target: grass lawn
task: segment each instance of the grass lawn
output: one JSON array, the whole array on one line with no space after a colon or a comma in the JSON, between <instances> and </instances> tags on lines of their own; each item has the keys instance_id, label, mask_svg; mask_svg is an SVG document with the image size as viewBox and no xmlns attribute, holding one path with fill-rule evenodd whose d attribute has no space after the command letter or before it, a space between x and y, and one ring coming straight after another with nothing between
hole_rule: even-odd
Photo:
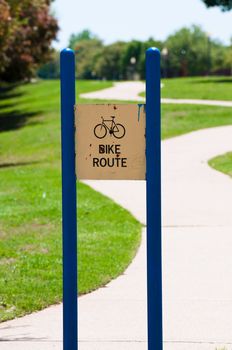
<instances>
[{"instance_id":1,"label":"grass lawn","mask_svg":"<svg viewBox=\"0 0 232 350\"><path fill-rule=\"evenodd\" d=\"M193 105L187 105L164 104L162 107L162 139L180 135L188 132L206 128L232 124L232 108L224 107L207 106Z\"/></svg>"},{"instance_id":2,"label":"grass lawn","mask_svg":"<svg viewBox=\"0 0 232 350\"><path fill-rule=\"evenodd\" d=\"M190 78L183 78L163 79L162 81L164 85L161 92L163 98L189 99L202 99L225 100L232 100L232 77L192 77ZM140 95L145 97L145 92Z\"/></svg>"},{"instance_id":3,"label":"grass lawn","mask_svg":"<svg viewBox=\"0 0 232 350\"><path fill-rule=\"evenodd\" d=\"M0 130L1 134L0 157L0 320L7 320L45 307L60 301L62 296L61 285L62 258L61 253L61 190L60 167L60 126L59 103L59 81L48 81L8 88L0 92ZM78 187L79 203L79 293L86 293L104 284L121 273L130 262L135 253L140 241L141 226L128 212L105 197L80 183ZM222 125L232 124L231 108L182 105L163 105L162 110L162 137L165 138L179 135L197 129ZM77 98L80 93L110 87L111 82L88 82L82 81L77 83ZM78 98L80 103L86 101ZM101 101L87 101L88 103Z\"/></svg>"},{"instance_id":4,"label":"grass lawn","mask_svg":"<svg viewBox=\"0 0 232 350\"><path fill-rule=\"evenodd\" d=\"M228 153L215 157L209 161L209 165L213 168L232 177L232 152L228 152Z\"/></svg>"},{"instance_id":5,"label":"grass lawn","mask_svg":"<svg viewBox=\"0 0 232 350\"><path fill-rule=\"evenodd\" d=\"M61 301L62 295L61 217L60 139L59 92L59 82L52 81L29 85L25 85L0 93L0 124L1 132L0 159L0 315L1 321L23 315ZM135 254L140 241L141 225L125 210L109 199L94 191L84 184L78 183L79 205L78 209L79 227L78 243L79 255L79 291L81 295L97 288L123 272ZM111 86L111 83L87 82L78 82L78 93Z\"/></svg>"}]
</instances>

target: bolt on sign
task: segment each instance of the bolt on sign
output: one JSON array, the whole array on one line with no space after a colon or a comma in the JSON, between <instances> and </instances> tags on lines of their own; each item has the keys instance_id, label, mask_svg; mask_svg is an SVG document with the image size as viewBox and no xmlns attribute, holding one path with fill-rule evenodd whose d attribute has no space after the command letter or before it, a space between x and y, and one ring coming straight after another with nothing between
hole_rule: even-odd
<instances>
[{"instance_id":1,"label":"bolt on sign","mask_svg":"<svg viewBox=\"0 0 232 350\"><path fill-rule=\"evenodd\" d=\"M78 104L75 108L76 140L76 172L78 179L125 179L144 180L146 169L145 144L145 105L107 104L86 105Z\"/></svg>"}]
</instances>

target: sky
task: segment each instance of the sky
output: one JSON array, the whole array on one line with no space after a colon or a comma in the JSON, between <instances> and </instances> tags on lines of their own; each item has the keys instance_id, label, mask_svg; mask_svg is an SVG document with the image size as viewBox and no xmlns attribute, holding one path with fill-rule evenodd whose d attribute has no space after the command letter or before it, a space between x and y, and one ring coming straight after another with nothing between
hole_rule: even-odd
<instances>
[{"instance_id":1,"label":"sky","mask_svg":"<svg viewBox=\"0 0 232 350\"><path fill-rule=\"evenodd\" d=\"M211 37L219 39L225 44L229 44L232 33L232 12L222 12L217 8L207 9L201 0L114 0L56 0L53 4L53 11L58 19L60 27L60 31L57 42L52 45L58 49L66 48L69 38L72 33L78 33L84 29L89 29L103 39L106 44L114 42L118 40L128 41L132 39L145 40L152 36L156 39L163 40L169 35L184 26L189 26L193 24L200 25Z\"/></svg>"}]
</instances>

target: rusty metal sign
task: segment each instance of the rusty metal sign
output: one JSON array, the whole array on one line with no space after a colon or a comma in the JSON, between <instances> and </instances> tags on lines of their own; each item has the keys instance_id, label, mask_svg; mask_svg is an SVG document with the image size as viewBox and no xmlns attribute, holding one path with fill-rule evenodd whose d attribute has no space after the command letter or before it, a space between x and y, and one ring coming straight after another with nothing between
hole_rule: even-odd
<instances>
[{"instance_id":1,"label":"rusty metal sign","mask_svg":"<svg viewBox=\"0 0 232 350\"><path fill-rule=\"evenodd\" d=\"M131 105L103 104L90 105L82 104L75 105L76 143L76 173L78 179L125 179L144 180L146 169L145 146L145 105L129 104Z\"/></svg>"}]
</instances>

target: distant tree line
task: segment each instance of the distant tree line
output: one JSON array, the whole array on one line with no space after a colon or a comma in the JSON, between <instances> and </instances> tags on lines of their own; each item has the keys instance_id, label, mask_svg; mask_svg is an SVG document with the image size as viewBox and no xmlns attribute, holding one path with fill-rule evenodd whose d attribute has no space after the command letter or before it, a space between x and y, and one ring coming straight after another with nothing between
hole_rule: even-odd
<instances>
[{"instance_id":1,"label":"distant tree line","mask_svg":"<svg viewBox=\"0 0 232 350\"><path fill-rule=\"evenodd\" d=\"M232 9L232 0L203 0L207 7L212 7L216 6L220 7L222 11L228 11Z\"/></svg>"},{"instance_id":2,"label":"distant tree line","mask_svg":"<svg viewBox=\"0 0 232 350\"><path fill-rule=\"evenodd\" d=\"M109 45L104 45L103 41L87 29L80 33L71 35L69 45L76 53L76 76L80 79L95 79L118 80L145 79L145 53L146 49L152 46L158 47L161 51L161 69L163 77L175 77L205 75L231 75L232 71L232 46L225 46L219 41L212 38L198 26L193 25L189 28L183 28L171 35L164 42L151 38L146 41L133 40L129 42L119 41ZM42 78L59 78L59 53L54 53L53 60L40 68L38 75Z\"/></svg>"},{"instance_id":3,"label":"distant tree line","mask_svg":"<svg viewBox=\"0 0 232 350\"><path fill-rule=\"evenodd\" d=\"M75 50L77 55L77 61L76 74L79 79L143 79L145 75L145 50L151 46L156 46L161 49L162 59L162 75L166 77L194 75L221 74L231 74L232 51L231 46L226 46L209 36L199 26L193 26L189 28L184 28L169 36L164 42L151 38L146 41L133 40L129 42L120 41L106 46L102 40L88 30L71 36L69 46ZM51 4L53 0L0 0L0 80L11 81L30 80L37 71L39 77L48 78L59 78L59 54L51 48L51 43L56 37L58 26L57 19L51 14ZM232 0L201 0L209 7L217 6L223 11L228 11L232 9Z\"/></svg>"},{"instance_id":4,"label":"distant tree line","mask_svg":"<svg viewBox=\"0 0 232 350\"><path fill-rule=\"evenodd\" d=\"M50 7L52 0L0 0L0 80L11 81L15 81L29 79L34 75L38 65L50 59L51 48L50 50L51 42L55 39L58 29L58 25L56 20L50 12Z\"/></svg>"}]
</instances>

